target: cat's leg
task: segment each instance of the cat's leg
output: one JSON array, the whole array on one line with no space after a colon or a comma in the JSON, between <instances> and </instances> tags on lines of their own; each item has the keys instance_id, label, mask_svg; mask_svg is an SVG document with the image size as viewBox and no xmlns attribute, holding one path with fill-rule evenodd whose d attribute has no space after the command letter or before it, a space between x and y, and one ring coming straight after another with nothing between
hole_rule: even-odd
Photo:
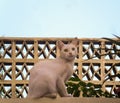
<instances>
[{"instance_id":1,"label":"cat's leg","mask_svg":"<svg viewBox=\"0 0 120 103\"><path fill-rule=\"evenodd\" d=\"M57 88L58 92L61 97L70 97L72 96L68 94L66 89L65 84L62 79L63 78L58 77L60 78L58 78L56 84L57 82Z\"/></svg>"},{"instance_id":2,"label":"cat's leg","mask_svg":"<svg viewBox=\"0 0 120 103\"><path fill-rule=\"evenodd\" d=\"M34 98L35 99L44 97L45 93L41 92L37 93L33 92L32 94L28 94L27 98Z\"/></svg>"},{"instance_id":3,"label":"cat's leg","mask_svg":"<svg viewBox=\"0 0 120 103\"><path fill-rule=\"evenodd\" d=\"M47 84L48 88L47 86L47 93L43 96L45 97L54 98L58 97L57 96L56 84L55 81L51 80L50 79L47 83L49 84Z\"/></svg>"},{"instance_id":4,"label":"cat's leg","mask_svg":"<svg viewBox=\"0 0 120 103\"><path fill-rule=\"evenodd\" d=\"M44 97L44 96L48 91L47 90L47 86L46 82L40 83L42 82L35 83L37 82L34 83L33 81L33 84L29 85L29 87L28 98L40 98Z\"/></svg>"}]
</instances>

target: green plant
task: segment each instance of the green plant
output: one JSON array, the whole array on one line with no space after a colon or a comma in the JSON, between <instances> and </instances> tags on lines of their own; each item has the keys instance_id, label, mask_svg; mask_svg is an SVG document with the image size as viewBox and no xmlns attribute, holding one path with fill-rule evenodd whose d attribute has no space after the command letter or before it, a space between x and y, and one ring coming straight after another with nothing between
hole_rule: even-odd
<instances>
[{"instance_id":1,"label":"green plant","mask_svg":"<svg viewBox=\"0 0 120 103\"><path fill-rule=\"evenodd\" d=\"M105 54L101 55L104 56L109 54L114 55L114 54L119 56L120 58L120 49L116 49L113 45L113 48L112 49L106 48L99 48L102 50L109 51L110 50L114 50L114 52L109 52ZM114 43L116 45L120 46L120 37L116 35L113 35L117 38L116 39L106 38L105 37L101 39L105 39L112 43Z\"/></svg>"},{"instance_id":2,"label":"green plant","mask_svg":"<svg viewBox=\"0 0 120 103\"><path fill-rule=\"evenodd\" d=\"M119 94L120 94L120 90L118 94L118 92L115 93L117 93L116 95L112 94L111 94L107 92L102 91L102 86L105 82L106 81L111 78L116 77L116 76L120 78L120 72L116 73L118 74L112 75L104 80L102 85L98 85L88 82L90 83L85 83L84 81L80 80L80 79L74 72L74 76L72 76L68 82L66 84L68 93L73 95L75 97L79 97L81 93L83 97L99 97L103 96L104 97L120 97ZM110 51L114 49L115 52L108 52L105 54L97 55L95 55L100 57L102 56L109 55L107 54L113 55L114 55L114 54L119 56L120 58L120 50L113 47L112 49L106 48L97 48L101 50ZM114 35L118 40L107 38L102 38L108 40L110 42L115 44L116 45L120 46L120 37L116 35ZM91 59L95 58L94 56L93 58L89 58ZM115 66L113 65L111 68L112 68ZM118 90L120 88L119 86Z\"/></svg>"},{"instance_id":3,"label":"green plant","mask_svg":"<svg viewBox=\"0 0 120 103\"><path fill-rule=\"evenodd\" d=\"M101 88L101 85L97 85L90 82L88 83L83 82L85 81L80 80L78 76L75 74L73 74L75 75L68 80L70 81L66 83L68 93L73 95L75 97L79 97L82 92L82 96L85 97L102 97L100 96L108 97L112 97L116 95L110 94L107 92L103 92Z\"/></svg>"}]
</instances>

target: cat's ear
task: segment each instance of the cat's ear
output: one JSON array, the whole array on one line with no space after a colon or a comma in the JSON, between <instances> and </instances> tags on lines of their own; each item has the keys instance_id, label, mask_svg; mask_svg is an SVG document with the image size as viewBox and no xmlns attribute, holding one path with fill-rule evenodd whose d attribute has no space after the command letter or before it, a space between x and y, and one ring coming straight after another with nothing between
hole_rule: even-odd
<instances>
[{"instance_id":1,"label":"cat's ear","mask_svg":"<svg viewBox=\"0 0 120 103\"><path fill-rule=\"evenodd\" d=\"M79 43L79 39L77 37L73 39L71 43L75 45L76 47Z\"/></svg>"},{"instance_id":2,"label":"cat's ear","mask_svg":"<svg viewBox=\"0 0 120 103\"><path fill-rule=\"evenodd\" d=\"M59 40L58 42L57 40L57 45L60 50L61 50L64 45L64 43L63 42Z\"/></svg>"}]
</instances>

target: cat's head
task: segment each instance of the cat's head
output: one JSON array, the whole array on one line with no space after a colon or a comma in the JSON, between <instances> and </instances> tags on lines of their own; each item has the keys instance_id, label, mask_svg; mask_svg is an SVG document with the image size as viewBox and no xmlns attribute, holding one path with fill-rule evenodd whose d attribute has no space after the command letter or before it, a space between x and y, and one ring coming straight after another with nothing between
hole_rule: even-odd
<instances>
[{"instance_id":1,"label":"cat's head","mask_svg":"<svg viewBox=\"0 0 120 103\"><path fill-rule=\"evenodd\" d=\"M60 50L60 57L62 57L62 58L70 61L74 60L77 55L77 51L78 39L76 38L74 39L73 39L71 43L65 44L61 41L57 41L57 45Z\"/></svg>"}]
</instances>

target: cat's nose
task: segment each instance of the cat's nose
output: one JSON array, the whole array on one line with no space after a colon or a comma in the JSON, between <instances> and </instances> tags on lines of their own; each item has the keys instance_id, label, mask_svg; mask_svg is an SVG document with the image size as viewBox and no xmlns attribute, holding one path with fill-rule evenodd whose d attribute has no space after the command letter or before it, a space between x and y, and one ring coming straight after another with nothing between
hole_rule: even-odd
<instances>
[{"instance_id":1,"label":"cat's nose","mask_svg":"<svg viewBox=\"0 0 120 103\"><path fill-rule=\"evenodd\" d=\"M69 54L70 55L72 55L71 51Z\"/></svg>"}]
</instances>

